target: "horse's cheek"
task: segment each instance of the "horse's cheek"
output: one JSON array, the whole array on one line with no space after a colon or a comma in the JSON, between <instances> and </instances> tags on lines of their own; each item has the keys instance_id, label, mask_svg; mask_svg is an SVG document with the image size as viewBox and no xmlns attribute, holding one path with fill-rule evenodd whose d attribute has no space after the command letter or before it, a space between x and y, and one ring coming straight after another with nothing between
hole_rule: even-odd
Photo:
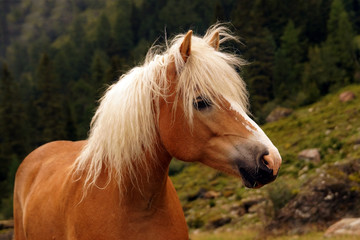
<instances>
[{"instance_id":1,"label":"horse's cheek","mask_svg":"<svg viewBox=\"0 0 360 240\"><path fill-rule=\"evenodd\" d=\"M160 113L159 126L160 140L162 145L170 155L180 160L190 162L197 161L199 157L198 155L199 149L195 139L191 132L187 121L180 116L175 116L175 120L171 120L172 113L165 113L161 114Z\"/></svg>"}]
</instances>

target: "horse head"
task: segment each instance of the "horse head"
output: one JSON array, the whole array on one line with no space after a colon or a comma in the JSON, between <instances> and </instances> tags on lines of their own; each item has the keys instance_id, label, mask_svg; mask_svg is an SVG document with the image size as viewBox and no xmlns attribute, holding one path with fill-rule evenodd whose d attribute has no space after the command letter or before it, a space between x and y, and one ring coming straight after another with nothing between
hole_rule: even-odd
<instances>
[{"instance_id":1,"label":"horse head","mask_svg":"<svg viewBox=\"0 0 360 240\"><path fill-rule=\"evenodd\" d=\"M169 84L166 93L159 103L159 116L158 125L161 144L171 156L186 162L200 162L213 168L234 176L241 177L245 186L249 188L257 188L273 181L277 177L282 160L277 149L262 130L247 114L247 95L244 84L235 67L244 62L233 54L221 52L219 48L221 41L219 35L226 39L232 36L218 29L209 33L203 38L193 36L192 31L190 31L173 45L177 46L170 57L172 61L167 64L166 77Z\"/></svg>"}]
</instances>

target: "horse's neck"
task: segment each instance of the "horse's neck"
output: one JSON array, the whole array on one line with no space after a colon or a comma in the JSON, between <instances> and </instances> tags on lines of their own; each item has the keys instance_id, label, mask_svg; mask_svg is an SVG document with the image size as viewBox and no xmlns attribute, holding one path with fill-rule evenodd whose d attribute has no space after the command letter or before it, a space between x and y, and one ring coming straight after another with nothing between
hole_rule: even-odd
<instances>
[{"instance_id":1,"label":"horse's neck","mask_svg":"<svg viewBox=\"0 0 360 240\"><path fill-rule=\"evenodd\" d=\"M103 188L93 188L77 208L80 218L79 222L84 221L84 216L96 216L94 220L96 226L103 226L104 222L108 222L112 234L118 235L118 239L188 239L187 227L181 205L174 188L168 176L168 168L170 163L171 157L168 153L159 151L157 155L158 164L153 165L149 176L145 171L138 168L136 174L138 184L134 184L131 178L127 179L124 189L120 188L114 177L107 186L106 185L108 177L106 170L104 170L98 180L98 186L106 186ZM74 187L72 195L78 194L78 189Z\"/></svg>"},{"instance_id":2,"label":"horse's neck","mask_svg":"<svg viewBox=\"0 0 360 240\"><path fill-rule=\"evenodd\" d=\"M156 163L150 164L147 170L143 168L137 168L135 175L135 179L127 179L126 183L123 190L126 194L122 194L122 205L128 206L129 208L133 208L142 209L146 211L150 211L154 208L159 204L161 205L164 198L168 184L168 172L171 156L165 151L160 149L156 152L155 159Z\"/></svg>"}]
</instances>

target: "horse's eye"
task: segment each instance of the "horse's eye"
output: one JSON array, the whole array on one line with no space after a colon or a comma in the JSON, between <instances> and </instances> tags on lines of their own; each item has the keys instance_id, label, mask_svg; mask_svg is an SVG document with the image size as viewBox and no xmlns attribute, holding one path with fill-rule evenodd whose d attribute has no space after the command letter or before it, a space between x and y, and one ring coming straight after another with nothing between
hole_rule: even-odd
<instances>
[{"instance_id":1,"label":"horse's eye","mask_svg":"<svg viewBox=\"0 0 360 240\"><path fill-rule=\"evenodd\" d=\"M200 97L200 96L195 99L197 100L194 100L193 104L195 109L201 111L206 109L212 106L212 102L209 100L203 97Z\"/></svg>"}]
</instances>

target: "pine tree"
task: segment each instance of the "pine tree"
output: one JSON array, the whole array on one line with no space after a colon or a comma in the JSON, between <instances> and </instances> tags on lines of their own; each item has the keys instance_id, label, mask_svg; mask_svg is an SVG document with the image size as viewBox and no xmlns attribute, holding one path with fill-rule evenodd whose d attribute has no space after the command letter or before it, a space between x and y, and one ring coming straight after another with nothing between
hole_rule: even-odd
<instances>
[{"instance_id":1,"label":"pine tree","mask_svg":"<svg viewBox=\"0 0 360 240\"><path fill-rule=\"evenodd\" d=\"M105 72L104 77L104 83L109 85L113 83L118 80L120 76L124 73L125 73L126 67L125 59L122 59L117 56L113 56L110 61L110 63L108 67Z\"/></svg>"},{"instance_id":2,"label":"pine tree","mask_svg":"<svg viewBox=\"0 0 360 240\"><path fill-rule=\"evenodd\" d=\"M111 37L112 39L111 32L111 26L107 16L103 13L100 17L96 27L95 34L95 44L97 48L102 50L106 51L109 49L111 42Z\"/></svg>"},{"instance_id":3,"label":"pine tree","mask_svg":"<svg viewBox=\"0 0 360 240\"><path fill-rule=\"evenodd\" d=\"M299 37L300 31L296 29L293 22L289 21L281 38L281 45L275 55L274 78L274 97L282 101L286 99L290 98L296 94L301 86L302 68L301 64L302 54L302 50L299 41Z\"/></svg>"},{"instance_id":4,"label":"pine tree","mask_svg":"<svg viewBox=\"0 0 360 240\"><path fill-rule=\"evenodd\" d=\"M60 87L55 76L52 62L47 54L43 54L40 61L37 71L38 82L37 86L38 94L38 98L36 102L37 108L38 120L38 124L39 138L38 143L43 143L51 141L56 140L64 139L66 137L65 128L65 116L63 106L64 101L60 91Z\"/></svg>"},{"instance_id":5,"label":"pine tree","mask_svg":"<svg viewBox=\"0 0 360 240\"><path fill-rule=\"evenodd\" d=\"M1 199L6 196L11 189L13 179L10 170L14 170L10 167L17 165L19 160L23 158L26 148L24 138L25 140L24 131L25 117L23 114L22 104L20 99L18 87L8 69L7 65L4 62L1 67L0 80L0 205L1 203Z\"/></svg>"},{"instance_id":6,"label":"pine tree","mask_svg":"<svg viewBox=\"0 0 360 240\"><path fill-rule=\"evenodd\" d=\"M73 99L72 105L73 111L73 118L75 122L76 134L77 139L83 139L87 137L87 134L89 130L90 122L95 110L95 105L96 101L93 94L94 90L93 86L89 83L92 81L88 78L85 78L73 83L70 88L71 92L71 99Z\"/></svg>"},{"instance_id":7,"label":"pine tree","mask_svg":"<svg viewBox=\"0 0 360 240\"><path fill-rule=\"evenodd\" d=\"M326 40L320 47L316 46L309 49L308 57L309 61L305 65L302 83L303 81L303 89L302 94L304 97L304 104L310 103L316 101L321 96L326 94L330 91L345 85L353 80L355 65L355 60L354 51L352 48L354 35L351 23L341 0L333 0L331 6L329 17L327 24L327 35Z\"/></svg>"},{"instance_id":8,"label":"pine tree","mask_svg":"<svg viewBox=\"0 0 360 240\"><path fill-rule=\"evenodd\" d=\"M224 21L226 19L225 15L225 11L223 7L222 2L218 1L217 1L215 5L214 17L213 22L220 21Z\"/></svg>"},{"instance_id":9,"label":"pine tree","mask_svg":"<svg viewBox=\"0 0 360 240\"><path fill-rule=\"evenodd\" d=\"M68 101L64 101L65 117L65 125L66 139L74 141L77 140L77 134L75 121L73 112Z\"/></svg>"},{"instance_id":10,"label":"pine tree","mask_svg":"<svg viewBox=\"0 0 360 240\"><path fill-rule=\"evenodd\" d=\"M7 50L7 56L6 56L9 67L15 79L19 79L20 78L22 73L23 73L33 69L30 68L30 62L28 54L28 47L23 44L20 44L19 42L13 41L15 42L11 43Z\"/></svg>"},{"instance_id":11,"label":"pine tree","mask_svg":"<svg viewBox=\"0 0 360 240\"><path fill-rule=\"evenodd\" d=\"M250 63L245 68L244 78L247 83L250 94L251 108L256 117L260 117L263 106L274 98L273 93L273 66L275 50L275 42L272 34L265 26L266 19L262 14L262 9L263 0L258 0L254 1L248 0L243 1L239 1L233 16L234 18L234 24L237 29L240 29L238 35L243 36L245 41L244 42L245 47L243 57ZM242 44L238 48L244 48ZM254 24L248 24L249 21Z\"/></svg>"},{"instance_id":12,"label":"pine tree","mask_svg":"<svg viewBox=\"0 0 360 240\"><path fill-rule=\"evenodd\" d=\"M117 13L115 22L114 27L114 34L113 32L114 37L113 50L115 49L115 53L119 55L125 56L129 55L130 50L134 47L134 39L131 20L132 14L131 9L132 11L132 4L130 0L122 0L117 3Z\"/></svg>"},{"instance_id":13,"label":"pine tree","mask_svg":"<svg viewBox=\"0 0 360 240\"><path fill-rule=\"evenodd\" d=\"M0 123L1 138L4 144L0 144L3 153L7 155L14 155L22 157L24 153L26 146L24 146L24 136L23 132L24 128L24 121L25 117L23 114L23 108L20 95L19 97L19 88L17 84L12 77L8 69L6 64L3 64L1 69L0 96L0 112L1 116Z\"/></svg>"},{"instance_id":14,"label":"pine tree","mask_svg":"<svg viewBox=\"0 0 360 240\"><path fill-rule=\"evenodd\" d=\"M348 15L344 8L343 4L341 0L334 0L332 3L329 19L327 25L327 38L322 47L323 60L327 70L323 73L327 76L329 89L322 89L323 93L327 93L329 90L343 86L348 83L353 81L354 68L355 66L354 53L352 48L354 35L351 23L350 23Z\"/></svg>"},{"instance_id":15,"label":"pine tree","mask_svg":"<svg viewBox=\"0 0 360 240\"><path fill-rule=\"evenodd\" d=\"M8 28L7 17L6 16L10 9L10 1L8 0L2 0L4 1L0 1L0 56L4 56L5 54L5 49L9 42L9 35Z\"/></svg>"},{"instance_id":16,"label":"pine tree","mask_svg":"<svg viewBox=\"0 0 360 240\"><path fill-rule=\"evenodd\" d=\"M248 43L248 49L246 53L247 58L250 62L248 66L246 66L245 76L245 80L247 81L251 99L251 108L255 114L259 114L261 111L263 106L274 98L273 93L273 65L275 48L275 44L271 34L267 29L261 29L257 36L251 39L251 42Z\"/></svg>"},{"instance_id":17,"label":"pine tree","mask_svg":"<svg viewBox=\"0 0 360 240\"><path fill-rule=\"evenodd\" d=\"M301 104L308 104L312 103L318 99L321 95L321 90L325 88L328 89L326 76L324 72L326 71L321 50L319 47L315 46L315 47L309 49L308 57L309 61L305 64L304 68L304 72L302 82L302 88L301 93L303 97Z\"/></svg>"},{"instance_id":18,"label":"pine tree","mask_svg":"<svg viewBox=\"0 0 360 240\"><path fill-rule=\"evenodd\" d=\"M58 51L54 57L54 69L55 73L53 73L57 76L58 80L61 85L61 91L66 94L69 92L68 87L69 83L74 80L78 73L76 68L78 65L76 61L77 60L76 58L72 58L72 56L68 56L66 51L62 51L62 50Z\"/></svg>"},{"instance_id":19,"label":"pine tree","mask_svg":"<svg viewBox=\"0 0 360 240\"><path fill-rule=\"evenodd\" d=\"M99 99L105 89L106 85L106 81L104 77L105 75L105 70L106 70L108 66L107 61L107 56L104 52L100 51L96 51L92 59L91 68L91 85L94 89L93 94L93 99L95 100Z\"/></svg>"},{"instance_id":20,"label":"pine tree","mask_svg":"<svg viewBox=\"0 0 360 240\"><path fill-rule=\"evenodd\" d=\"M76 47L80 47L83 41L85 34L86 34L83 28L83 27L85 23L84 19L80 17L77 17L73 22L73 23L70 29L70 37L71 39L74 43Z\"/></svg>"}]
</instances>

